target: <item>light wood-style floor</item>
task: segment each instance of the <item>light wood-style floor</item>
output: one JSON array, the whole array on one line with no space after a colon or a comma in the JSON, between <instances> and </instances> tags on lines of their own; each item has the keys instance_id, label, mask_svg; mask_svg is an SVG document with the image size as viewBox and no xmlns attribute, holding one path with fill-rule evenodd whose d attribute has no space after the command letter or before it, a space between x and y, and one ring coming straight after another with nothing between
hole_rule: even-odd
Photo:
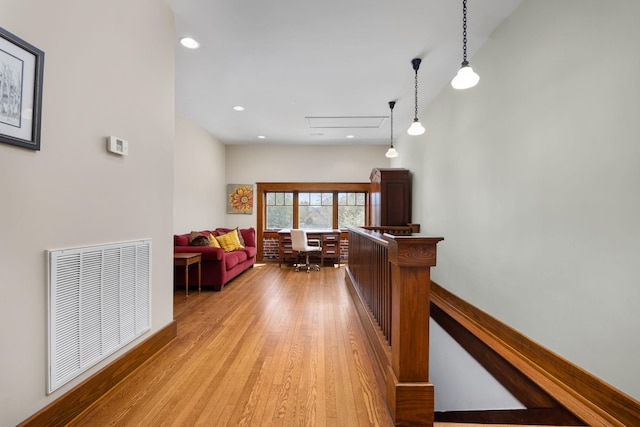
<instances>
[{"instance_id":1,"label":"light wood-style floor","mask_svg":"<svg viewBox=\"0 0 640 427\"><path fill-rule=\"evenodd\" d=\"M289 267L278 268L277 264L261 264L242 274L220 292L190 290L189 299L185 298L184 289L177 289L174 295L174 316L178 322L178 338L79 417L71 425L86 426L388 426L392 424L371 364L372 355L344 281L344 268L323 267L320 272L295 272Z\"/></svg>"}]
</instances>

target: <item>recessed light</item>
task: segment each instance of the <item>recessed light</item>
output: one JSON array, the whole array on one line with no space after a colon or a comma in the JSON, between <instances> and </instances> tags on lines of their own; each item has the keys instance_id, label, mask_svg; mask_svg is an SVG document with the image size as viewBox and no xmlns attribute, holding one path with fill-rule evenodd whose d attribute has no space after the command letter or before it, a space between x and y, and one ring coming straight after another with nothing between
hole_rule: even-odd
<instances>
[{"instance_id":1,"label":"recessed light","mask_svg":"<svg viewBox=\"0 0 640 427\"><path fill-rule=\"evenodd\" d=\"M244 111L245 108L241 106L237 105L239 106L234 106L233 109L237 111Z\"/></svg>"},{"instance_id":2,"label":"recessed light","mask_svg":"<svg viewBox=\"0 0 640 427\"><path fill-rule=\"evenodd\" d=\"M260 135L259 134L258 139L266 139L266 136L262 135Z\"/></svg>"},{"instance_id":3,"label":"recessed light","mask_svg":"<svg viewBox=\"0 0 640 427\"><path fill-rule=\"evenodd\" d=\"M351 139L356 137L353 135L347 135L346 138Z\"/></svg>"},{"instance_id":4,"label":"recessed light","mask_svg":"<svg viewBox=\"0 0 640 427\"><path fill-rule=\"evenodd\" d=\"M180 39L180 43L185 47L189 48L190 49L196 49L201 45L196 40L190 37L184 37Z\"/></svg>"}]
</instances>

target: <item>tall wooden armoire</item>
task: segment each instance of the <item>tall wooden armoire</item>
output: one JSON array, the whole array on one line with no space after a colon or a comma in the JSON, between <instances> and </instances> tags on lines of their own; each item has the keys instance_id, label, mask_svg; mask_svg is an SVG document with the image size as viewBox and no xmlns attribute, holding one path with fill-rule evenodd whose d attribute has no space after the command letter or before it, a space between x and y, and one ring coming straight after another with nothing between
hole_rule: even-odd
<instances>
[{"instance_id":1,"label":"tall wooden armoire","mask_svg":"<svg viewBox=\"0 0 640 427\"><path fill-rule=\"evenodd\" d=\"M371 183L370 194L371 222L371 226L405 226L411 223L411 194L409 170L401 168L375 168L371 171L370 178Z\"/></svg>"}]
</instances>

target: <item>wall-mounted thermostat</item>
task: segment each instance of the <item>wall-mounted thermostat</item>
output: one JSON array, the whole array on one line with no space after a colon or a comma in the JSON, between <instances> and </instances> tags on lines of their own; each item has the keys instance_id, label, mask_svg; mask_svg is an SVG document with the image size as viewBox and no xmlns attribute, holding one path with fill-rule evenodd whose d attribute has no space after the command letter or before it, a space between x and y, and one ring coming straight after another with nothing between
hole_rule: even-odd
<instances>
[{"instance_id":1,"label":"wall-mounted thermostat","mask_svg":"<svg viewBox=\"0 0 640 427\"><path fill-rule=\"evenodd\" d=\"M124 140L114 136L109 136L107 139L107 147L108 151L116 154L123 155L128 155L128 142Z\"/></svg>"}]
</instances>

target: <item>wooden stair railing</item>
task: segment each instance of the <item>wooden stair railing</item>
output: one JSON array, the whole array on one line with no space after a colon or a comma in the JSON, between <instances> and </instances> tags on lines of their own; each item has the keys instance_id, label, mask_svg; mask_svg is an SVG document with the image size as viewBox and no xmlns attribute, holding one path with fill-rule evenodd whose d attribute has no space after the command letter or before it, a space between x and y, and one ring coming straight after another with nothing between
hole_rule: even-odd
<instances>
[{"instance_id":1,"label":"wooden stair railing","mask_svg":"<svg viewBox=\"0 0 640 427\"><path fill-rule=\"evenodd\" d=\"M376 374L395 425L434 425L433 386L429 380L429 319L430 315L520 401L527 406L524 411L460 411L437 414L439 423L449 421L497 424L578 425L626 427L640 426L640 402L587 372L456 296L430 280L430 267L436 265L436 245L442 238L403 234L394 236L360 228L349 228L349 262L345 279L374 352L378 370Z\"/></svg>"},{"instance_id":2,"label":"wooden stair railing","mask_svg":"<svg viewBox=\"0 0 640 427\"><path fill-rule=\"evenodd\" d=\"M434 388L429 379L429 334L430 268L436 264L436 245L444 238L415 235L393 235L352 227L349 231L349 263L346 274L346 280L375 353L379 370L378 377L382 387L386 390L385 397L389 411L396 425L417 425L432 426L434 421Z\"/></svg>"},{"instance_id":3,"label":"wooden stair railing","mask_svg":"<svg viewBox=\"0 0 640 427\"><path fill-rule=\"evenodd\" d=\"M513 328L458 297L432 281L430 294L433 307L432 317L449 333L522 403L536 411L564 408L582 423L558 424L565 414L556 413L554 425L585 425L603 427L613 426L622 427L640 426L640 402L538 343L532 340ZM547 400L535 388L546 394L552 401ZM504 379L511 381L511 385L504 383Z\"/></svg>"},{"instance_id":4,"label":"wooden stair railing","mask_svg":"<svg viewBox=\"0 0 640 427\"><path fill-rule=\"evenodd\" d=\"M359 227L365 230L376 231L383 234L400 235L411 235L420 232L420 224L408 224L405 226L365 226Z\"/></svg>"}]
</instances>

